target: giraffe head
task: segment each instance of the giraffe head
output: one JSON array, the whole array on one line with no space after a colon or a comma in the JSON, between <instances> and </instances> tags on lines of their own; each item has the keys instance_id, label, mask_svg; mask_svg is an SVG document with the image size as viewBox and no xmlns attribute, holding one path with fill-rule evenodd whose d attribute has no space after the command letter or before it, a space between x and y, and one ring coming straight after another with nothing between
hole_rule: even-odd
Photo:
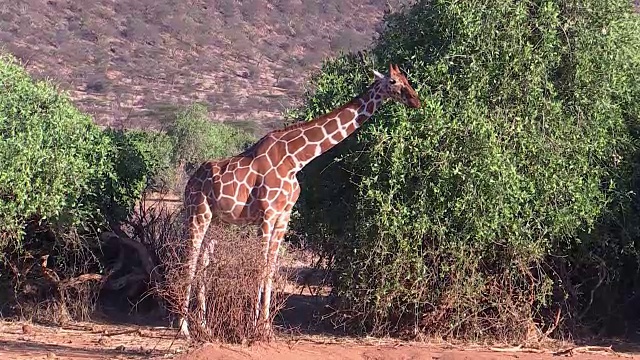
<instances>
[{"instance_id":1,"label":"giraffe head","mask_svg":"<svg viewBox=\"0 0 640 360\"><path fill-rule=\"evenodd\" d=\"M390 98L412 108L419 108L421 105L418 95L396 65L390 64L389 67L389 74L383 75L374 70L374 74L379 87L379 92L383 97Z\"/></svg>"}]
</instances>

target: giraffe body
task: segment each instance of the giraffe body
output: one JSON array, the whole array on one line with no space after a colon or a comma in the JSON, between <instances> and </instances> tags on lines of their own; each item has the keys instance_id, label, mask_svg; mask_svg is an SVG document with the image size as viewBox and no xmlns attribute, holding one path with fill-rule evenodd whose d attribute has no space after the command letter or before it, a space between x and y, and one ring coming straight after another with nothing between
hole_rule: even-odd
<instances>
[{"instance_id":1,"label":"giraffe body","mask_svg":"<svg viewBox=\"0 0 640 360\"><path fill-rule=\"evenodd\" d=\"M190 248L187 257L187 291L183 306L183 316L188 309L191 293L191 283L198 268L207 266L210 260L210 253L216 248L214 243L203 243L205 233L214 217L231 224L259 224L264 250L265 267L261 285L257 292L255 321L262 320L265 327L269 328L268 321L273 277L276 267L279 247L287 229L292 209L300 195L300 188L296 175L307 164L346 138L370 118L385 99L392 98L414 108L420 107L420 102L416 93L396 66L390 65L389 74L385 76L375 72L376 80L364 93L341 107L319 118L270 132L241 154L226 159L204 162L186 183L184 198L187 217L186 223ZM202 284L198 284L197 302L201 311L205 311L205 292ZM182 318L180 331L185 337L189 335L187 319Z\"/></svg>"}]
</instances>

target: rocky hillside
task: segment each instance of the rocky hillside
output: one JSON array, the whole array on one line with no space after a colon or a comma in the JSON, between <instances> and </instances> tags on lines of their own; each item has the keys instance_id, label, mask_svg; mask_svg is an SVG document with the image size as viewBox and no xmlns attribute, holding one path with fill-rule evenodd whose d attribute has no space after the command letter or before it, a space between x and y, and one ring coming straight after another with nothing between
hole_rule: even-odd
<instances>
[{"instance_id":1,"label":"rocky hillside","mask_svg":"<svg viewBox=\"0 0 640 360\"><path fill-rule=\"evenodd\" d=\"M384 10L399 8L406 0L99 0L86 1L67 0L17 0L3 2L0 6L0 44L25 62L32 75L51 78L69 92L82 109L94 115L98 124L132 127L159 127L166 110L177 104L198 100L206 102L210 107L212 120L233 121L260 132L279 125L281 110L299 100L306 81L325 57L335 55L341 50L351 51L366 47L379 31Z\"/></svg>"}]
</instances>

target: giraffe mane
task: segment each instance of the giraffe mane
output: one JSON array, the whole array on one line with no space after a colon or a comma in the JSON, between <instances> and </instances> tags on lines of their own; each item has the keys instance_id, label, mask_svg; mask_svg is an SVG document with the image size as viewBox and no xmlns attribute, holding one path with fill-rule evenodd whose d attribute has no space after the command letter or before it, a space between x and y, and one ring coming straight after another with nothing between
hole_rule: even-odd
<instances>
[{"instance_id":1,"label":"giraffe mane","mask_svg":"<svg viewBox=\"0 0 640 360\"><path fill-rule=\"evenodd\" d=\"M275 134L299 128L313 120L308 121L300 120L296 122L279 129L272 130L270 133Z\"/></svg>"},{"instance_id":2,"label":"giraffe mane","mask_svg":"<svg viewBox=\"0 0 640 360\"><path fill-rule=\"evenodd\" d=\"M262 137L254 143L242 151L238 156L254 157L256 148L271 134L268 133Z\"/></svg>"},{"instance_id":3,"label":"giraffe mane","mask_svg":"<svg viewBox=\"0 0 640 360\"><path fill-rule=\"evenodd\" d=\"M278 135L293 130L302 128L311 125L315 122L332 117L346 108L350 106L362 96L362 94L354 97L348 102L328 113L319 116L309 121L300 120L294 123L279 129L275 129L269 132L247 148L239 155L243 156L252 156L256 148L267 138L272 135ZM380 79L376 79L363 93L367 93L378 83Z\"/></svg>"},{"instance_id":4,"label":"giraffe mane","mask_svg":"<svg viewBox=\"0 0 640 360\"><path fill-rule=\"evenodd\" d=\"M342 111L353 104L353 102L360 98L362 94L354 97L348 102L344 103L344 104L328 113L326 113L308 121L300 120L294 123L279 129L272 130L269 134L280 134L292 130L298 129L310 124L315 121L325 119L329 117L333 117L336 114ZM363 93L367 93L378 81L377 79L373 84L366 89Z\"/></svg>"}]
</instances>

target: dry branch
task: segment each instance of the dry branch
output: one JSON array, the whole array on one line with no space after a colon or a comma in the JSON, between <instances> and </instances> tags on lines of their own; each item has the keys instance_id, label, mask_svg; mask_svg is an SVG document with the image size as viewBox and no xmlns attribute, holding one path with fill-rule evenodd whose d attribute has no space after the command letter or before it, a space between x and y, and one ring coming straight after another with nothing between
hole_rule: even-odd
<instances>
[{"instance_id":1,"label":"dry branch","mask_svg":"<svg viewBox=\"0 0 640 360\"><path fill-rule=\"evenodd\" d=\"M583 353L605 355L609 355L624 356L621 354L619 354L614 351L611 346L603 347L605 346L580 346L578 347L574 347L557 351L552 354L555 356L572 356L578 353Z\"/></svg>"},{"instance_id":2,"label":"dry branch","mask_svg":"<svg viewBox=\"0 0 640 360\"><path fill-rule=\"evenodd\" d=\"M99 274L83 274L76 277L64 280L60 282L58 286L60 289L64 289L77 286L86 282L91 281L95 281L99 282L104 280L104 276Z\"/></svg>"},{"instance_id":3,"label":"dry branch","mask_svg":"<svg viewBox=\"0 0 640 360\"><path fill-rule=\"evenodd\" d=\"M497 352L517 352L536 353L544 353L544 351L539 349L531 348L525 348L520 345L517 345L519 346L502 348L494 347L488 348L492 351Z\"/></svg>"},{"instance_id":4,"label":"dry branch","mask_svg":"<svg viewBox=\"0 0 640 360\"><path fill-rule=\"evenodd\" d=\"M554 322L552 326L545 332L544 337L548 337L558 326L560 322L561 308L558 308L556 314Z\"/></svg>"},{"instance_id":5,"label":"dry branch","mask_svg":"<svg viewBox=\"0 0 640 360\"><path fill-rule=\"evenodd\" d=\"M129 330L124 330L120 331L112 332L105 330L98 332L104 336L110 337L113 336L125 335L130 334L134 334L134 333L140 336L143 336L142 331L139 329L127 329Z\"/></svg>"},{"instance_id":6,"label":"dry branch","mask_svg":"<svg viewBox=\"0 0 640 360\"><path fill-rule=\"evenodd\" d=\"M60 290L63 290L80 285L89 281L96 281L100 282L104 280L104 276L99 274L83 274L69 279L61 280L57 273L47 267L48 263L48 259L49 255L45 255L41 257L41 261L40 265L44 275L54 286Z\"/></svg>"}]
</instances>

